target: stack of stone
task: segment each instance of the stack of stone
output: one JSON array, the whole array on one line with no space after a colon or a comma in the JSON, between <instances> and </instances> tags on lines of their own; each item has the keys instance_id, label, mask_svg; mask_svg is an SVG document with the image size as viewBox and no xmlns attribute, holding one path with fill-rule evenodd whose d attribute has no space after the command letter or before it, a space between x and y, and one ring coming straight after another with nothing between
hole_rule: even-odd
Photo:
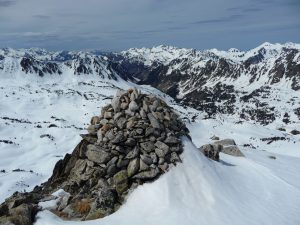
<instances>
[{"instance_id":1,"label":"stack of stone","mask_svg":"<svg viewBox=\"0 0 300 225\"><path fill-rule=\"evenodd\" d=\"M163 101L155 96L143 94L134 88L127 91L119 91L110 104L103 108L100 115L92 117L91 124L87 129L89 133L82 135L83 139L71 154L67 154L64 159L59 161L55 166L52 177L40 187L36 188L33 193L41 202L56 190L62 189L68 193L57 199L57 205L50 209L58 215L67 219L74 219L87 220L103 217L115 212L124 201L128 193L136 187L144 183L153 181L181 161L180 155L183 150L180 137L184 135L188 137L188 130L172 109ZM12 202L15 198L11 198L6 202ZM39 201L35 200L34 205Z\"/></svg>"},{"instance_id":2,"label":"stack of stone","mask_svg":"<svg viewBox=\"0 0 300 225\"><path fill-rule=\"evenodd\" d=\"M74 167L71 171L66 190L72 193L78 188L82 188L82 182L86 182L88 193L83 193L78 197L71 199L65 207L60 207L60 211L68 217L78 217L82 219L92 219L101 217L110 214L116 210L124 200L129 191L146 182L152 181L167 171L170 167L181 161L180 156L183 150L180 138L183 135L188 135L187 129L170 107L162 100L154 96L142 94L136 89L131 89L127 91L119 91L113 99L111 103L102 109L101 115L92 117L91 124L87 129L89 134L81 136L88 142L86 148L82 148L79 154L79 158L76 162ZM87 201L89 210L83 213L73 212L78 201Z\"/></svg>"}]
</instances>

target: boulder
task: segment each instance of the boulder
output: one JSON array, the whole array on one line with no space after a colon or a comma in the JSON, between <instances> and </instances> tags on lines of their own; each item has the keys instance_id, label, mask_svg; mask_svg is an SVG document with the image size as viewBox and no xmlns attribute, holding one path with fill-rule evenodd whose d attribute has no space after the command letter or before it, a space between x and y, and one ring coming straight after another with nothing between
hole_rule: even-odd
<instances>
[{"instance_id":1,"label":"boulder","mask_svg":"<svg viewBox=\"0 0 300 225\"><path fill-rule=\"evenodd\" d=\"M96 163L100 164L105 163L109 161L111 157L111 155L102 148L99 146L92 145L88 145L87 148L86 157L90 160Z\"/></svg>"},{"instance_id":2,"label":"boulder","mask_svg":"<svg viewBox=\"0 0 300 225\"><path fill-rule=\"evenodd\" d=\"M236 145L235 141L232 139L222 139L224 140L215 141L214 144L218 144L224 146Z\"/></svg>"},{"instance_id":3,"label":"boulder","mask_svg":"<svg viewBox=\"0 0 300 225\"><path fill-rule=\"evenodd\" d=\"M222 150L222 153L238 157L244 157L244 155L236 145L233 145L229 146L224 146Z\"/></svg>"},{"instance_id":4,"label":"boulder","mask_svg":"<svg viewBox=\"0 0 300 225\"><path fill-rule=\"evenodd\" d=\"M222 145L216 144L208 144L201 146L199 149L205 156L213 160L218 161L219 161L219 154L221 150L222 152Z\"/></svg>"}]
</instances>

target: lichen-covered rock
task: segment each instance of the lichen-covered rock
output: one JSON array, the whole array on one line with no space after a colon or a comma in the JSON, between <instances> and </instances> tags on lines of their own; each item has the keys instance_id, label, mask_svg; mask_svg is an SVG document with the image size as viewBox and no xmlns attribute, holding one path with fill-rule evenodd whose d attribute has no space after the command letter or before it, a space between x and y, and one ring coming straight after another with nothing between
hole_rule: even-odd
<instances>
[{"instance_id":1,"label":"lichen-covered rock","mask_svg":"<svg viewBox=\"0 0 300 225\"><path fill-rule=\"evenodd\" d=\"M136 174L139 170L139 165L140 167L139 160L140 159L136 158L132 160L131 160L129 164L127 169L128 177L131 177Z\"/></svg>"},{"instance_id":2,"label":"lichen-covered rock","mask_svg":"<svg viewBox=\"0 0 300 225\"><path fill-rule=\"evenodd\" d=\"M121 170L121 171L114 175L113 179L117 193L120 195L125 191L128 189L128 175L127 170Z\"/></svg>"}]
</instances>

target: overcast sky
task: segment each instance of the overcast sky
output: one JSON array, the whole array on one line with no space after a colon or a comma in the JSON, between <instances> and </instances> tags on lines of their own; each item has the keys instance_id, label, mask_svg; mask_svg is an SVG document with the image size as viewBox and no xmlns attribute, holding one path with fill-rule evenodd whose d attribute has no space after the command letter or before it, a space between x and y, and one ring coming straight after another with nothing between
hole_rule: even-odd
<instances>
[{"instance_id":1,"label":"overcast sky","mask_svg":"<svg viewBox=\"0 0 300 225\"><path fill-rule=\"evenodd\" d=\"M200 49L216 48L223 49L234 47L245 50L255 47L264 42L295 42L300 43L300 0L0 0L0 47L26 48L33 47L40 47L52 50L75 50L94 49L118 51L132 47L150 47L161 44Z\"/></svg>"}]
</instances>

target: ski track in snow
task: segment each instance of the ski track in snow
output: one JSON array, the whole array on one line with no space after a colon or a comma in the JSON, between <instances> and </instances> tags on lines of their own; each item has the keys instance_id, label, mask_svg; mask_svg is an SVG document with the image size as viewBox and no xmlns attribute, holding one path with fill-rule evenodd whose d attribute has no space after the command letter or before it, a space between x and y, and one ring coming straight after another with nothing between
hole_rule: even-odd
<instances>
[{"instance_id":1,"label":"ski track in snow","mask_svg":"<svg viewBox=\"0 0 300 225\"><path fill-rule=\"evenodd\" d=\"M245 122L241 124L236 123L238 119L222 117L215 120L201 120L201 113L195 110L178 106L173 100L157 90L147 86L141 86L142 91L159 95L163 98L186 119L187 125L191 132L193 143L184 138L185 149L183 156L183 163L173 168L169 172L153 183L140 186L129 196L125 204L115 213L103 219L82 222L64 221L46 210L39 213L36 225L82 224L86 225L103 224L111 225L118 224L167 224L203 224L218 225L237 224L296 225L300 224L300 173L300 137L287 134L293 125L288 126L287 132L278 131L276 121L272 125L266 126ZM80 140L79 133L85 133L84 129L87 125L91 116L99 114L101 108L108 103L118 88L126 89L135 85L121 80L116 81L105 79L90 75L86 76L75 76L67 73L62 76L54 75L50 77L24 76L24 74L18 74L14 76L2 76L0 87L1 100L0 105L0 141L0 170L6 170L0 173L0 202L16 191L30 191L36 185L40 184L49 178L56 162L72 151ZM220 163L209 160L199 153L196 147L211 142L210 137L214 135L224 138L233 138L247 157L237 158L222 154ZM260 139L274 136L285 136L287 140L275 142L268 144ZM197 120L192 123L188 120L195 115L199 115ZM257 149L242 146L249 143ZM57 127L48 127L54 123ZM275 160L268 157L275 156Z\"/></svg>"}]
</instances>

